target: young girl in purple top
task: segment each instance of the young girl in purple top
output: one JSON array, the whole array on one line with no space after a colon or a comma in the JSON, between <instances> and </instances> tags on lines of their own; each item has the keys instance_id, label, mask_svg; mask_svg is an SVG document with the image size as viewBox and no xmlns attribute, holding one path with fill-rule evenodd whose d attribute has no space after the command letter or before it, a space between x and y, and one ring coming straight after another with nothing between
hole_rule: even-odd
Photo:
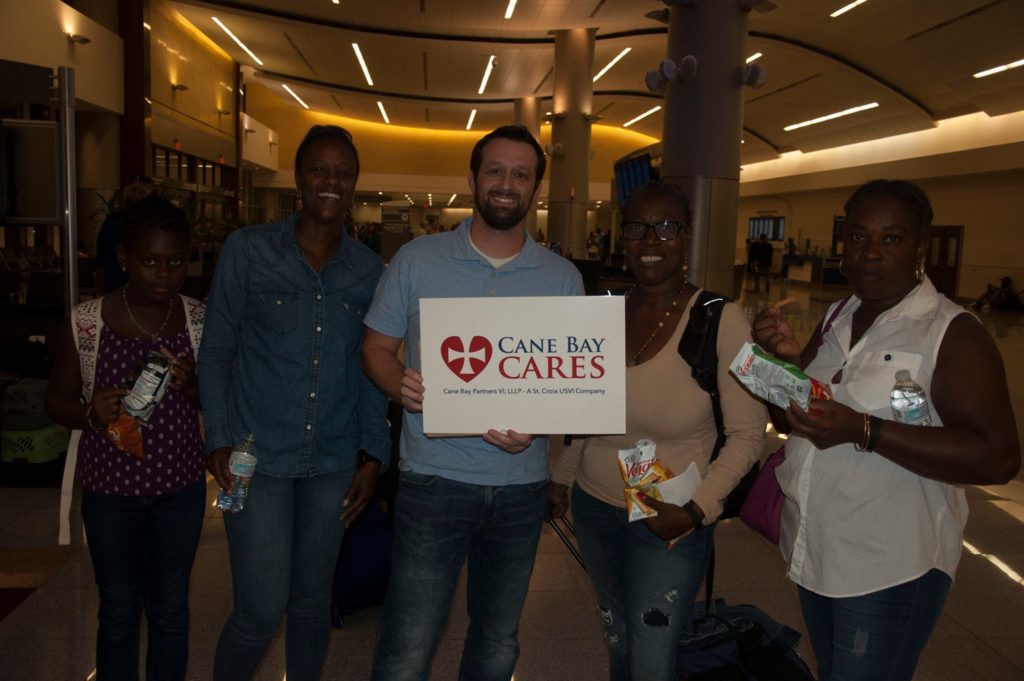
<instances>
[{"instance_id":1,"label":"young girl in purple top","mask_svg":"<svg viewBox=\"0 0 1024 681\"><path fill-rule=\"evenodd\" d=\"M202 329L203 305L178 293L185 279L190 247L190 230L185 213L166 200L155 196L141 201L125 213L119 259L130 281L102 298L77 305L60 338L46 400L47 412L53 421L79 431L77 477L82 485L82 514L100 598L97 644L97 679L138 680L139 622L145 608L148 627L147 680L184 680L187 660L188 612L187 594L191 568L201 532L205 506L204 455L199 422L199 404L194 359ZM103 431L119 416L120 401L150 350L171 358L171 376L167 391L142 430L143 459L115 447Z\"/></svg>"}]
</instances>

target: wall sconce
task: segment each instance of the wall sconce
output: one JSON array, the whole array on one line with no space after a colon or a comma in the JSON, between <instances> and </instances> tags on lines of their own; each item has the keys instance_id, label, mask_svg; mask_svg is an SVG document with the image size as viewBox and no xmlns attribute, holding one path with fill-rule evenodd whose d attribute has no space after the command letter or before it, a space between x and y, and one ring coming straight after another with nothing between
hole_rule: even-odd
<instances>
[{"instance_id":1,"label":"wall sconce","mask_svg":"<svg viewBox=\"0 0 1024 681\"><path fill-rule=\"evenodd\" d=\"M69 42L73 44L85 45L91 42L90 38L84 35L78 34L74 34L70 32L64 32Z\"/></svg>"},{"instance_id":2,"label":"wall sconce","mask_svg":"<svg viewBox=\"0 0 1024 681\"><path fill-rule=\"evenodd\" d=\"M187 85L179 83L172 83L171 86L172 91L178 91L183 92L189 89Z\"/></svg>"}]
</instances>

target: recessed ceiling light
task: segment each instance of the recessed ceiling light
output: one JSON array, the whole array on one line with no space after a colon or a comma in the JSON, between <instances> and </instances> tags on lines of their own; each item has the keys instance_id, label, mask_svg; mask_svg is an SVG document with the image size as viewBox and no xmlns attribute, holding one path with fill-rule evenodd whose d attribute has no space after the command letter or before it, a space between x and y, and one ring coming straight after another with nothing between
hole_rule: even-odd
<instances>
[{"instance_id":1,"label":"recessed ceiling light","mask_svg":"<svg viewBox=\"0 0 1024 681\"><path fill-rule=\"evenodd\" d=\"M595 82L599 79L626 55L631 51L631 47L626 47L593 77L593 82Z\"/></svg>"},{"instance_id":2,"label":"recessed ceiling light","mask_svg":"<svg viewBox=\"0 0 1024 681\"><path fill-rule=\"evenodd\" d=\"M470 130L474 121L477 111L476 109L472 109L466 126L466 130Z\"/></svg>"},{"instance_id":3,"label":"recessed ceiling light","mask_svg":"<svg viewBox=\"0 0 1024 681\"><path fill-rule=\"evenodd\" d=\"M371 76L358 44L356 43L352 43L352 47L363 72L367 83L372 87L374 84Z\"/></svg>"},{"instance_id":4,"label":"recessed ceiling light","mask_svg":"<svg viewBox=\"0 0 1024 681\"><path fill-rule=\"evenodd\" d=\"M654 107L651 109L623 124L623 127L629 127L641 120L659 111L662 107L660 105Z\"/></svg>"},{"instance_id":5,"label":"recessed ceiling light","mask_svg":"<svg viewBox=\"0 0 1024 681\"><path fill-rule=\"evenodd\" d=\"M490 55L488 61L478 92L481 96L484 92L493 69L495 59L495 55Z\"/></svg>"},{"instance_id":6,"label":"recessed ceiling light","mask_svg":"<svg viewBox=\"0 0 1024 681\"><path fill-rule=\"evenodd\" d=\"M790 125L785 127L783 131L790 131L824 122L874 108L880 105L876 102L870 103L850 108L813 119Z\"/></svg>"},{"instance_id":7,"label":"recessed ceiling light","mask_svg":"<svg viewBox=\"0 0 1024 681\"><path fill-rule=\"evenodd\" d=\"M747 64L751 63L755 61L763 56L763 53L759 52L756 52L747 58L746 61Z\"/></svg>"},{"instance_id":8,"label":"recessed ceiling light","mask_svg":"<svg viewBox=\"0 0 1024 681\"><path fill-rule=\"evenodd\" d=\"M306 109L311 108L286 84L282 83L282 88L286 90L292 97Z\"/></svg>"},{"instance_id":9,"label":"recessed ceiling light","mask_svg":"<svg viewBox=\"0 0 1024 681\"><path fill-rule=\"evenodd\" d=\"M1024 58L1007 64L995 67L973 74L973 77L977 79L989 76L1022 66L1024 66Z\"/></svg>"},{"instance_id":10,"label":"recessed ceiling light","mask_svg":"<svg viewBox=\"0 0 1024 681\"><path fill-rule=\"evenodd\" d=\"M389 118L381 101L377 101L377 105L383 118L386 124L390 124Z\"/></svg>"},{"instance_id":11,"label":"recessed ceiling light","mask_svg":"<svg viewBox=\"0 0 1024 681\"><path fill-rule=\"evenodd\" d=\"M505 19L507 20L511 18L514 12L518 0L509 0L504 16Z\"/></svg>"},{"instance_id":12,"label":"recessed ceiling light","mask_svg":"<svg viewBox=\"0 0 1024 681\"><path fill-rule=\"evenodd\" d=\"M146 22L143 22L143 26L145 30L151 30L151 25Z\"/></svg>"},{"instance_id":13,"label":"recessed ceiling light","mask_svg":"<svg viewBox=\"0 0 1024 681\"><path fill-rule=\"evenodd\" d=\"M220 19L215 16L211 16L212 20L242 49L259 65L263 66L264 62L257 57Z\"/></svg>"},{"instance_id":14,"label":"recessed ceiling light","mask_svg":"<svg viewBox=\"0 0 1024 681\"><path fill-rule=\"evenodd\" d=\"M867 1L868 0L854 0L854 1L841 8L830 14L830 17L835 18L851 10Z\"/></svg>"},{"instance_id":15,"label":"recessed ceiling light","mask_svg":"<svg viewBox=\"0 0 1024 681\"><path fill-rule=\"evenodd\" d=\"M382 191L378 191L378 195L383 195L383 192Z\"/></svg>"}]
</instances>

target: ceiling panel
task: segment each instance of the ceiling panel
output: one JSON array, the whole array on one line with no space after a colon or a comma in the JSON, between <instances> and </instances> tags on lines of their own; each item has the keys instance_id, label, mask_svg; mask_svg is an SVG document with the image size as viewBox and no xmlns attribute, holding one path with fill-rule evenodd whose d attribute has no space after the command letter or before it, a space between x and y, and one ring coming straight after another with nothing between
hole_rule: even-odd
<instances>
[{"instance_id":1,"label":"ceiling panel","mask_svg":"<svg viewBox=\"0 0 1024 681\"><path fill-rule=\"evenodd\" d=\"M377 100L381 100L395 124L464 130L470 108L479 110L474 128L484 129L512 120L512 99L535 95L549 98L553 85L553 29L587 27L597 29L594 73L627 46L632 51L596 84L593 105L604 125L619 125L660 103L643 87L644 72L656 68L666 51L665 26L644 16L665 6L654 0L519 0L512 20L504 20L506 0L342 0L336 5L329 0L257 0L203 3L191 0L173 3L177 10L241 63L290 81L314 109L378 121ZM751 12L746 53L763 52L759 62L768 69L768 80L761 90L744 89L745 127L767 139L767 144L748 134L742 153L745 162L775 153L773 148L819 149L930 127L936 118L978 110L996 114L1024 109L1024 67L984 79L971 78L974 71L1023 58L1024 0L872 0L835 19L828 16L847 0L786 0L767 12ZM879 108L789 133L782 130L786 125L872 101L879 101ZM221 18L265 63L260 68L212 22L213 14ZM660 138L663 111L633 125L636 131ZM372 88L365 82L350 43L359 42L375 82ZM496 55L496 65L484 96L477 93L489 55Z\"/></svg>"}]
</instances>

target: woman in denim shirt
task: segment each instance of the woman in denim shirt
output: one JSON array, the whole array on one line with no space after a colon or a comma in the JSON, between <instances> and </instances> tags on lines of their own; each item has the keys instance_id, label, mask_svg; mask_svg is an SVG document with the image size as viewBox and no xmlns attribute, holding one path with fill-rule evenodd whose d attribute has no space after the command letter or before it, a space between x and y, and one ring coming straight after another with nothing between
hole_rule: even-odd
<instances>
[{"instance_id":1,"label":"woman in denim shirt","mask_svg":"<svg viewBox=\"0 0 1024 681\"><path fill-rule=\"evenodd\" d=\"M291 681L318 679L327 647L331 582L344 528L366 507L389 451L385 398L363 374L358 356L363 333L362 315L369 304L383 267L378 256L344 233L359 171L358 155L348 131L335 126L313 126L297 148L295 177L300 210L285 220L238 230L225 241L211 289L204 341L199 358L200 391L205 404L207 467L224 489L230 486L228 461L232 446L254 433L258 462L244 511L225 515L234 589L234 608L217 645L214 679L251 679L282 618L287 613L286 670Z\"/></svg>"}]
</instances>

